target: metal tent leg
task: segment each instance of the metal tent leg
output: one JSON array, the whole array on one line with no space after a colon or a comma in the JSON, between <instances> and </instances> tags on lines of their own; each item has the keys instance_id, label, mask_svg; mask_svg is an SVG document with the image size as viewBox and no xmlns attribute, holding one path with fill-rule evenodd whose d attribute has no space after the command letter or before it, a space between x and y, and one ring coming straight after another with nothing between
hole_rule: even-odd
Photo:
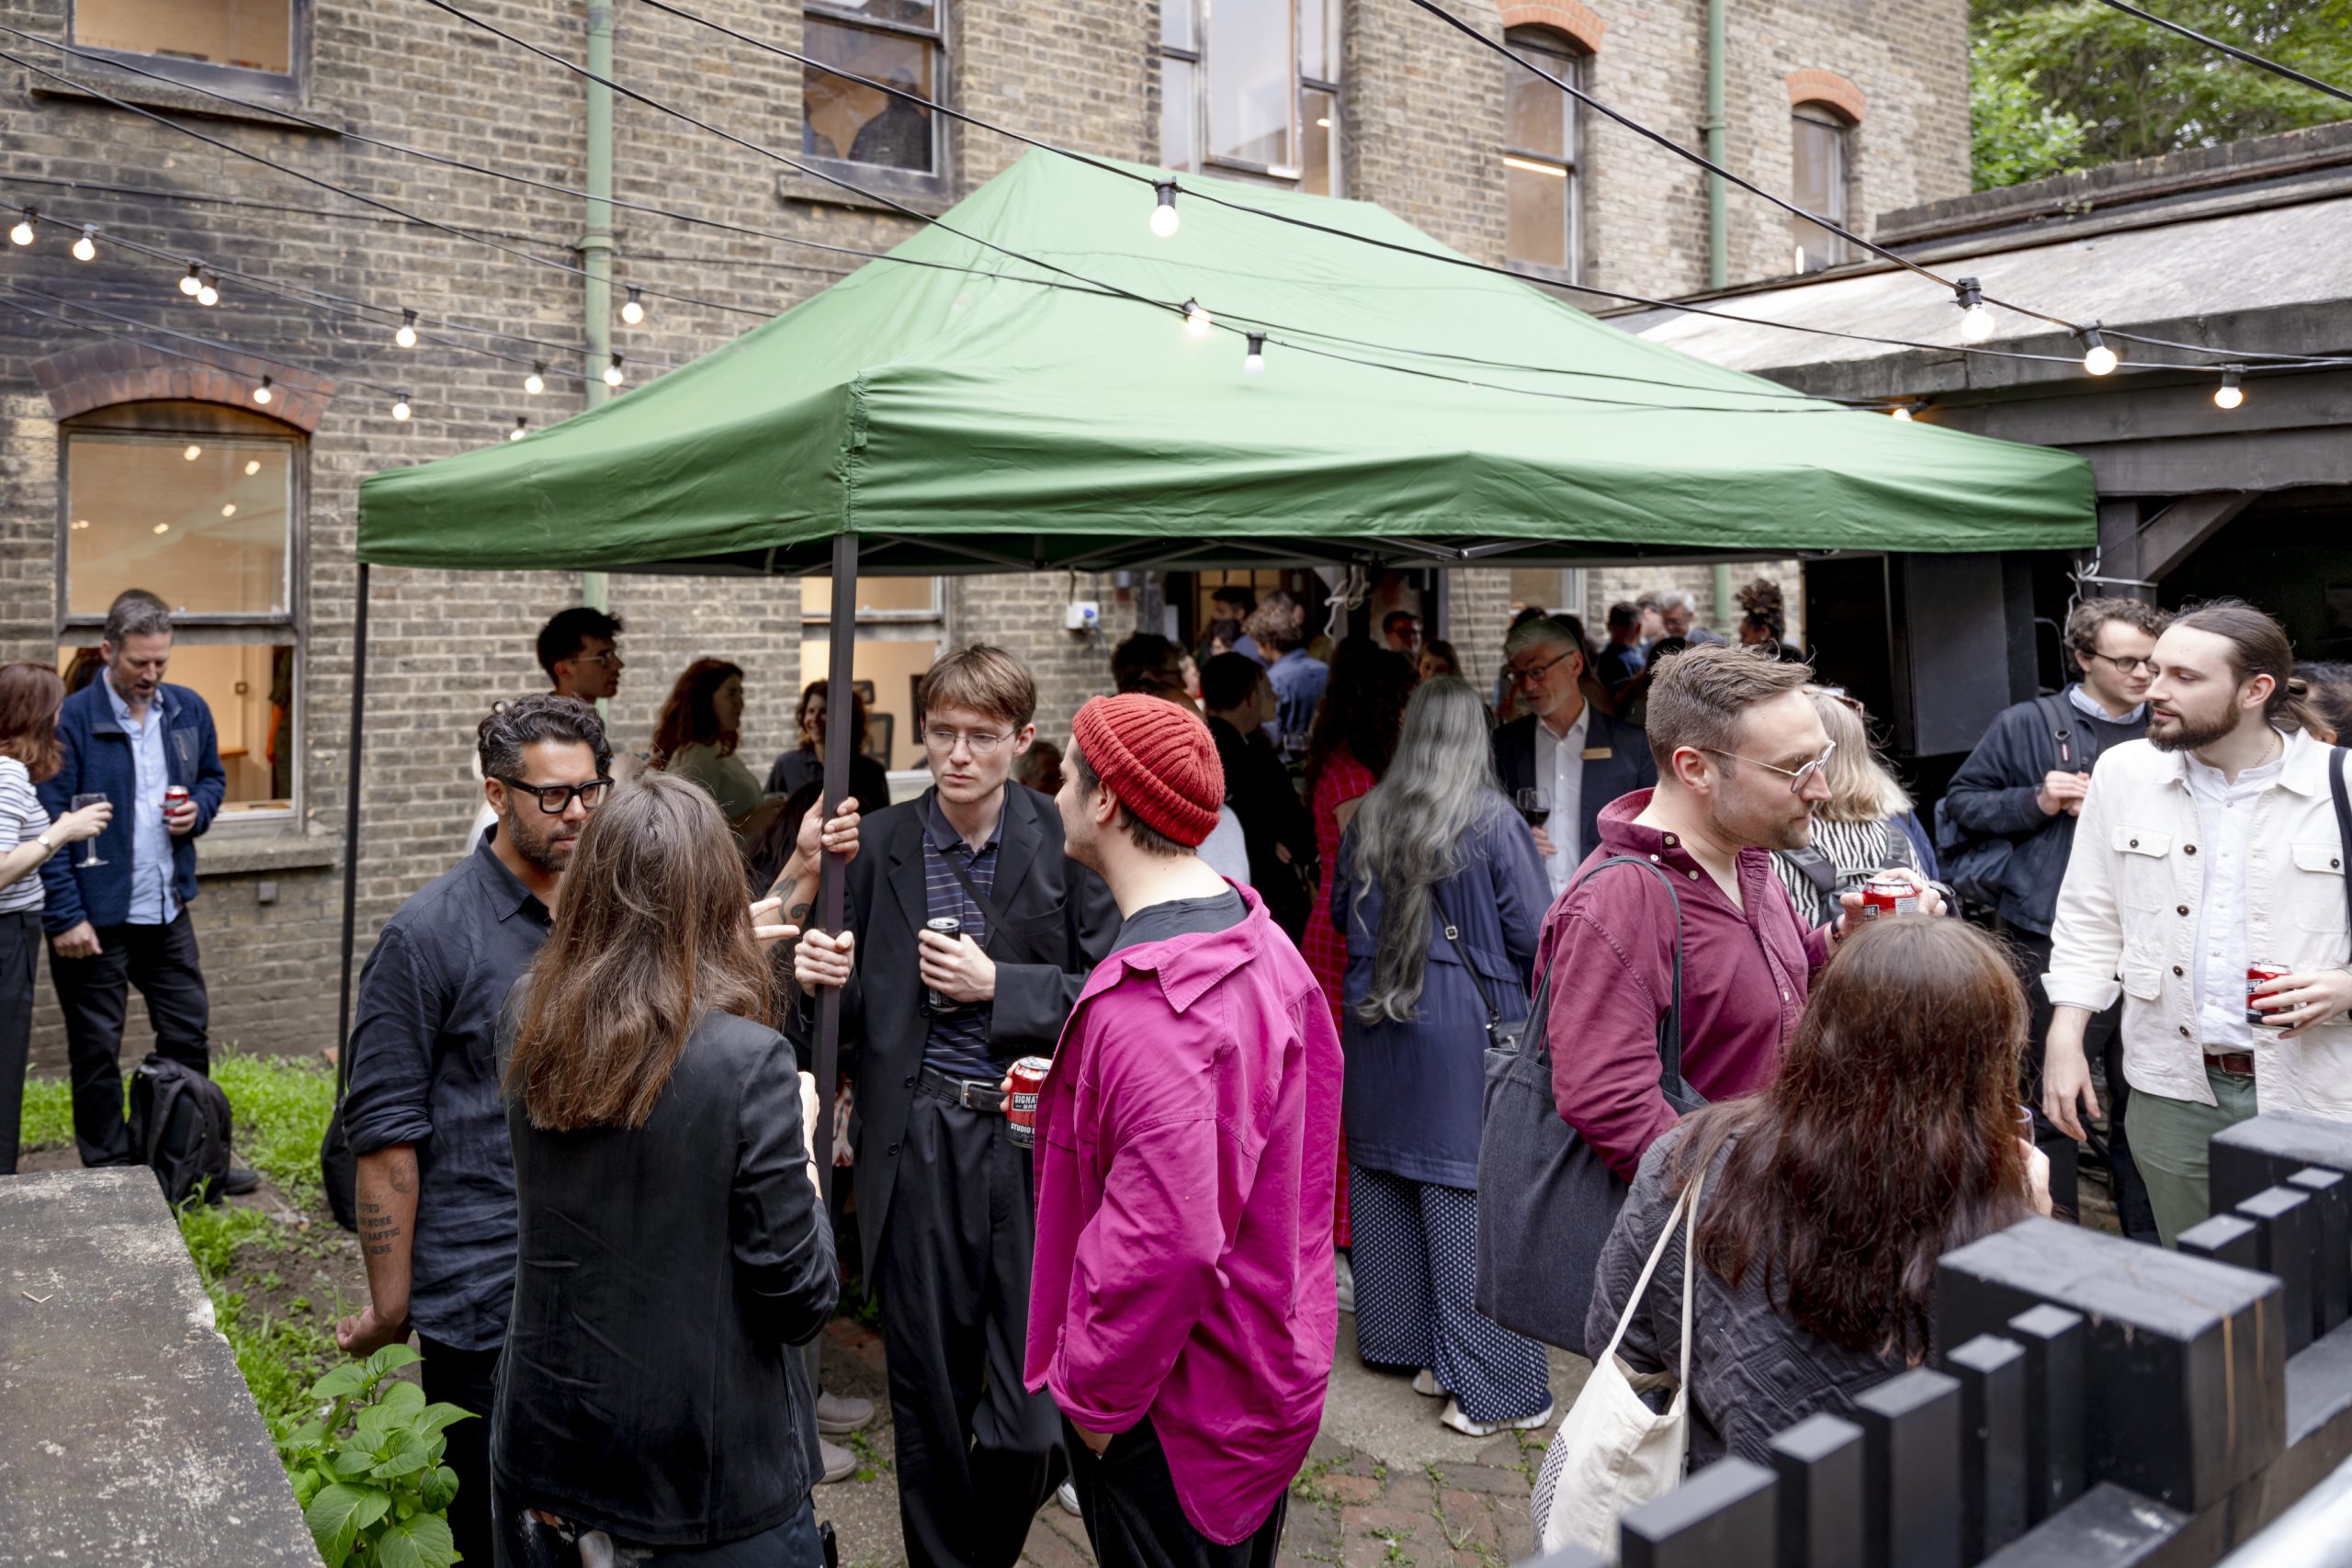
<instances>
[{"instance_id":1,"label":"metal tent leg","mask_svg":"<svg viewBox=\"0 0 2352 1568\"><path fill-rule=\"evenodd\" d=\"M352 709L347 758L346 818L345 828L341 938L341 985L337 1042L338 1097L349 1076L349 1041L353 999L353 976L368 619L370 565L362 561L357 568L353 658Z\"/></svg>"},{"instance_id":2,"label":"metal tent leg","mask_svg":"<svg viewBox=\"0 0 2352 1568\"><path fill-rule=\"evenodd\" d=\"M828 671L829 715L853 713L855 699L848 697L854 676L854 637L858 566L858 539L845 531L834 539L831 571L831 602ZM818 1092L818 1118L815 1145L821 1187L830 1205L834 1170L831 1155L842 992L828 987L818 993L815 1063ZM851 794L850 776L856 737L851 725L836 721L827 723L821 797L816 807L822 819ZM829 852L823 858L815 917L819 930L834 934L845 929L845 858Z\"/></svg>"}]
</instances>

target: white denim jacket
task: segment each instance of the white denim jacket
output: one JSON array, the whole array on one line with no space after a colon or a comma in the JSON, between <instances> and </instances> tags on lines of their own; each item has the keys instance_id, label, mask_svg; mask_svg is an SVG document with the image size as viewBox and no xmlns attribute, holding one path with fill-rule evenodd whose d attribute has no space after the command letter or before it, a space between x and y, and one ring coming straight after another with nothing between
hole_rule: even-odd
<instances>
[{"instance_id":1,"label":"white denim jacket","mask_svg":"<svg viewBox=\"0 0 2352 1568\"><path fill-rule=\"evenodd\" d=\"M2187 758L2138 739L2104 751L2097 761L2057 904L2045 989L2053 1003L2103 1010L2121 993L2125 1077L2132 1088L2181 1100L2215 1103L2206 1075L2194 975L2204 878L2197 809L2188 783ZM2245 863L2243 906L2249 955L2310 972L2352 964L2352 931L2347 930L2345 858L2327 775L2331 749L2299 732L2290 738L2278 784L2257 796ZM2319 1024L2290 1042L2271 1030L2252 1031L2258 1103L2352 1121L2352 1016Z\"/></svg>"}]
</instances>

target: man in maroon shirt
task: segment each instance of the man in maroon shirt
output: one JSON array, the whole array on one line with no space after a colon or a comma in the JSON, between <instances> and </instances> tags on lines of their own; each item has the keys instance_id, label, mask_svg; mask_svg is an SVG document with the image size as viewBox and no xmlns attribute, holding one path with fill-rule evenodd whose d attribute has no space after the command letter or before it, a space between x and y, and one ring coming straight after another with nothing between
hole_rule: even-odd
<instances>
[{"instance_id":1,"label":"man in maroon shirt","mask_svg":"<svg viewBox=\"0 0 2352 1568\"><path fill-rule=\"evenodd\" d=\"M1646 1147L1677 1120L1659 1086L1657 1028L1669 1010L1677 914L1658 877L1629 865L1585 874L1611 856L1633 856L1662 866L1677 886L1683 959L1682 1073L1693 1089L1711 1102L1764 1088L1805 1003L1810 981L1857 914L1860 893L1845 894L1846 912L1834 926L1806 930L1770 867L1770 852L1809 843L1814 807L1830 795L1821 771L1831 748L1804 688L1813 671L1732 647L1704 645L1668 658L1652 680L1646 730L1659 776L1657 788L1623 795L1600 813L1599 842L1547 915L1536 966L1553 981L1547 1027L1558 1111L1622 1179L1630 1181ZM1943 900L1916 874L1899 872L1918 886L1922 912L1942 914Z\"/></svg>"}]
</instances>

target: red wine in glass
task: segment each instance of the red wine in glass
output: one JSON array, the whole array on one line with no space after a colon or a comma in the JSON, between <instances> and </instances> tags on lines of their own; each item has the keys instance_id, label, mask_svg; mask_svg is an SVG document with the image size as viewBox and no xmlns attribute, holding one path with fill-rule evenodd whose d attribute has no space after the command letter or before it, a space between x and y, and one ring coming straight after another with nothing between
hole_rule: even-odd
<instances>
[{"instance_id":1,"label":"red wine in glass","mask_svg":"<svg viewBox=\"0 0 2352 1568\"><path fill-rule=\"evenodd\" d=\"M1514 802L1519 811L1532 828L1541 828L1550 815L1550 805L1540 791L1532 787L1521 787L1515 792Z\"/></svg>"}]
</instances>

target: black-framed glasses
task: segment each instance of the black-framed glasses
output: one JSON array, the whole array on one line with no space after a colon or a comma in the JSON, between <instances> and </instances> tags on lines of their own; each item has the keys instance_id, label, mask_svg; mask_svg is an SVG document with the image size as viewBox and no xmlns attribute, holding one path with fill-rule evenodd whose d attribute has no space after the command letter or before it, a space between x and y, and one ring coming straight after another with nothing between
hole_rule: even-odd
<instances>
[{"instance_id":1,"label":"black-framed glasses","mask_svg":"<svg viewBox=\"0 0 2352 1568\"><path fill-rule=\"evenodd\" d=\"M613 787L613 779L602 777L579 784L531 784L511 777L492 775L511 791L535 796L542 813L553 816L562 815L575 797L589 810L594 810Z\"/></svg>"},{"instance_id":2,"label":"black-framed glasses","mask_svg":"<svg viewBox=\"0 0 2352 1568\"><path fill-rule=\"evenodd\" d=\"M1824 770L1837 749L1837 743L1832 740L1819 756L1792 770L1714 748L1702 746L1696 748L1719 756L1735 759L1791 779L1790 793L1801 793L1806 783Z\"/></svg>"},{"instance_id":3,"label":"black-framed glasses","mask_svg":"<svg viewBox=\"0 0 2352 1568\"><path fill-rule=\"evenodd\" d=\"M2153 656L2140 659L2120 657L2093 651L2083 655L2086 659L2099 660L2112 665L2122 674L2127 676L2142 671L2152 676L2158 672L2158 664Z\"/></svg>"},{"instance_id":4,"label":"black-framed glasses","mask_svg":"<svg viewBox=\"0 0 2352 1568\"><path fill-rule=\"evenodd\" d=\"M1514 664L1507 667L1507 672L1515 683L1531 684L1540 682L1555 665L1576 653L1576 649L1568 649L1540 665L1527 668Z\"/></svg>"}]
</instances>

